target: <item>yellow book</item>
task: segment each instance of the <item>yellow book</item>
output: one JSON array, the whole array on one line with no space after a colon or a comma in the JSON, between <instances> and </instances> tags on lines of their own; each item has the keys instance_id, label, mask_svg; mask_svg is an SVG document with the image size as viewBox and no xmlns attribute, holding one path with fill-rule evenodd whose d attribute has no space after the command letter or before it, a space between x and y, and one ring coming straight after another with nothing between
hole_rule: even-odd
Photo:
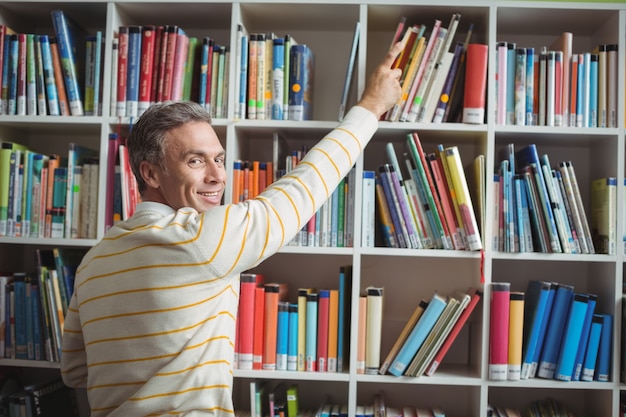
<instances>
[{"instance_id":1,"label":"yellow book","mask_svg":"<svg viewBox=\"0 0 626 417\"><path fill-rule=\"evenodd\" d=\"M612 255L616 253L616 216L617 210L616 206L617 198L617 181L615 177L610 177L593 180L591 186L592 201L591 218L591 232L594 246L596 253L608 254Z\"/></svg>"},{"instance_id":2,"label":"yellow book","mask_svg":"<svg viewBox=\"0 0 626 417\"><path fill-rule=\"evenodd\" d=\"M509 304L509 324L508 347L508 356L507 379L513 381L520 380L521 374L522 353L523 339L523 325L525 297L524 292L511 292Z\"/></svg>"},{"instance_id":3,"label":"yellow book","mask_svg":"<svg viewBox=\"0 0 626 417\"><path fill-rule=\"evenodd\" d=\"M311 293L313 289L307 288L299 288L297 300L298 308L298 333L297 356L297 371L305 371L305 362L306 340L306 298L307 294Z\"/></svg>"},{"instance_id":4,"label":"yellow book","mask_svg":"<svg viewBox=\"0 0 626 417\"><path fill-rule=\"evenodd\" d=\"M457 146L445 148L445 153L451 180L457 200L459 210L463 221L467 243L469 250L480 250L483 248L472 202L460 155Z\"/></svg>"}]
</instances>

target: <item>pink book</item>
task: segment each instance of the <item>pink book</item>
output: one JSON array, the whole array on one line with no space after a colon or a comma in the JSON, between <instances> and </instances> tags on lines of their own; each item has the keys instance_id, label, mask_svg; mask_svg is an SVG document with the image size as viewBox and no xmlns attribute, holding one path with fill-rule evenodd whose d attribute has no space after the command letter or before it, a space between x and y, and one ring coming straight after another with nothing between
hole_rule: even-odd
<instances>
[{"instance_id":1,"label":"pink book","mask_svg":"<svg viewBox=\"0 0 626 417\"><path fill-rule=\"evenodd\" d=\"M489 343L490 348L489 355L489 380L507 380L508 360L508 337L509 317L510 295L510 283L506 282L493 282L491 286L490 332Z\"/></svg>"},{"instance_id":2,"label":"pink book","mask_svg":"<svg viewBox=\"0 0 626 417\"><path fill-rule=\"evenodd\" d=\"M329 310L330 304L330 291L327 289L323 289L319 291L318 308L318 318L317 357L317 370L320 372L327 372L328 345Z\"/></svg>"}]
</instances>

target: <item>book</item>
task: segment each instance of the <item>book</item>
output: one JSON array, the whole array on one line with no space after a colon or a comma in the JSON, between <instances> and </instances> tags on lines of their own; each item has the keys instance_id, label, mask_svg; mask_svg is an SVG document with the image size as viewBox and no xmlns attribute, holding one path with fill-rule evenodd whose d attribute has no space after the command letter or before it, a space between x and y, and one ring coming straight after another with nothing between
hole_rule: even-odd
<instances>
[{"instance_id":1,"label":"book","mask_svg":"<svg viewBox=\"0 0 626 417\"><path fill-rule=\"evenodd\" d=\"M287 358L287 371L298 371L298 351L299 329L299 317L298 304L289 303L288 308L288 335Z\"/></svg>"},{"instance_id":2,"label":"book","mask_svg":"<svg viewBox=\"0 0 626 417\"><path fill-rule=\"evenodd\" d=\"M428 334L432 329L436 321L443 311L447 302L446 298L436 293L435 293L429 301L428 305L405 341L389 368L389 372L396 376L402 376L406 370L414 356L426 338Z\"/></svg>"},{"instance_id":3,"label":"book","mask_svg":"<svg viewBox=\"0 0 626 417\"><path fill-rule=\"evenodd\" d=\"M487 76L487 67L488 45L471 43L467 45L466 58L466 71L464 92L463 113L463 123L478 124L483 124L485 119L485 111Z\"/></svg>"},{"instance_id":4,"label":"book","mask_svg":"<svg viewBox=\"0 0 626 417\"><path fill-rule=\"evenodd\" d=\"M391 349L382 363L378 372L382 375L386 374L389 367L410 333L421 316L428 305L428 301L422 298L415 308L405 324L401 332L396 339Z\"/></svg>"},{"instance_id":5,"label":"book","mask_svg":"<svg viewBox=\"0 0 626 417\"><path fill-rule=\"evenodd\" d=\"M525 300L525 293L517 291L510 291L509 310L508 339L507 380L516 381L521 379L522 352L523 342L524 312Z\"/></svg>"},{"instance_id":6,"label":"book","mask_svg":"<svg viewBox=\"0 0 626 417\"><path fill-rule=\"evenodd\" d=\"M348 369L350 338L352 299L352 265L346 265L339 268L338 299L337 354L337 372L344 372Z\"/></svg>"},{"instance_id":7,"label":"book","mask_svg":"<svg viewBox=\"0 0 626 417\"><path fill-rule=\"evenodd\" d=\"M305 44L291 45L290 54L290 58L289 81L290 85L289 92L289 98L288 119L297 121L306 120L311 120L313 115L313 91L315 68L314 52Z\"/></svg>"},{"instance_id":8,"label":"book","mask_svg":"<svg viewBox=\"0 0 626 417\"><path fill-rule=\"evenodd\" d=\"M289 303L286 301L279 301L278 305L277 322L276 352L276 370L281 371L287 371L289 336Z\"/></svg>"},{"instance_id":9,"label":"book","mask_svg":"<svg viewBox=\"0 0 626 417\"><path fill-rule=\"evenodd\" d=\"M238 369L247 370L253 369L253 347L254 333L255 291L257 284L257 278L256 274L248 273L242 273L240 276L240 296L238 316L239 326L239 331L237 336L239 349L238 352Z\"/></svg>"},{"instance_id":10,"label":"book","mask_svg":"<svg viewBox=\"0 0 626 417\"><path fill-rule=\"evenodd\" d=\"M253 370L259 370L263 369L264 357L265 335L265 290L264 283L260 283L255 289L254 314L254 325L253 348Z\"/></svg>"},{"instance_id":11,"label":"book","mask_svg":"<svg viewBox=\"0 0 626 417\"><path fill-rule=\"evenodd\" d=\"M337 372L337 361L338 353L337 355L338 343L337 344L338 336L338 323L339 301L339 289L329 289L329 301L328 324L328 338L327 357L326 372Z\"/></svg>"},{"instance_id":12,"label":"book","mask_svg":"<svg viewBox=\"0 0 626 417\"><path fill-rule=\"evenodd\" d=\"M62 413L62 415L70 417L77 417L80 415L77 401L74 391L65 385L61 379L53 379L24 386L24 392L27 400L30 404L32 416L43 416L56 413Z\"/></svg>"},{"instance_id":13,"label":"book","mask_svg":"<svg viewBox=\"0 0 626 417\"><path fill-rule=\"evenodd\" d=\"M587 346L588 344L591 328L593 317L596 312L597 296L596 294L586 294L587 298L587 306L582 326L581 332L580 341L576 350L576 355L574 362L571 378L572 381L579 381L581 377L582 369Z\"/></svg>"},{"instance_id":14,"label":"book","mask_svg":"<svg viewBox=\"0 0 626 417\"><path fill-rule=\"evenodd\" d=\"M591 183L591 222L590 226L595 252L612 255L616 254L616 243L617 235L616 231L617 199L617 179L613 177L594 179Z\"/></svg>"},{"instance_id":15,"label":"book","mask_svg":"<svg viewBox=\"0 0 626 417\"><path fill-rule=\"evenodd\" d=\"M489 380L500 381L507 380L508 372L508 354L509 332L510 302L511 284L508 282L495 282L490 284L491 290L491 301L489 347Z\"/></svg>"},{"instance_id":16,"label":"book","mask_svg":"<svg viewBox=\"0 0 626 417\"><path fill-rule=\"evenodd\" d=\"M330 290L326 289L320 289L318 292L318 304L317 311L318 315L317 320L317 346L316 350L317 361L316 370L319 372L327 372L328 346L329 319L330 297Z\"/></svg>"},{"instance_id":17,"label":"book","mask_svg":"<svg viewBox=\"0 0 626 417\"><path fill-rule=\"evenodd\" d=\"M357 327L358 331L357 336L357 351L356 355L357 359L356 366L356 374L365 374L366 351L367 337L367 305L368 299L367 295L360 295L358 301L358 308Z\"/></svg>"},{"instance_id":18,"label":"book","mask_svg":"<svg viewBox=\"0 0 626 417\"><path fill-rule=\"evenodd\" d=\"M279 295L280 289L279 284L273 283L266 283L264 286L265 295L264 308L264 334L263 338L264 342L263 349L263 370L276 370L276 344L277 336Z\"/></svg>"},{"instance_id":19,"label":"book","mask_svg":"<svg viewBox=\"0 0 626 417\"><path fill-rule=\"evenodd\" d=\"M69 145L67 157L67 184L65 208L64 238L78 237L76 234L72 236L72 225L73 217L79 215L79 211L78 207L74 207L73 192L75 187L79 187L80 183L75 180L75 176L76 168L82 166L89 158L98 157L98 152L97 151L78 144L73 142L72 141Z\"/></svg>"},{"instance_id":20,"label":"book","mask_svg":"<svg viewBox=\"0 0 626 417\"><path fill-rule=\"evenodd\" d=\"M346 109L350 88L352 84L352 78L355 64L357 56L357 53L360 35L360 21L356 21L353 38L350 53L348 57L348 66L347 64L345 79L340 100L338 120L341 121L343 118Z\"/></svg>"},{"instance_id":21,"label":"book","mask_svg":"<svg viewBox=\"0 0 626 417\"><path fill-rule=\"evenodd\" d=\"M612 352L613 336L613 314L603 314L602 330L598 348L598 354L594 376L594 381L605 382L609 382L611 379Z\"/></svg>"},{"instance_id":22,"label":"book","mask_svg":"<svg viewBox=\"0 0 626 417\"><path fill-rule=\"evenodd\" d=\"M603 331L604 318L604 314L594 314L593 317L588 341L580 380L589 382L594 380L595 373L599 351L600 342Z\"/></svg>"},{"instance_id":23,"label":"book","mask_svg":"<svg viewBox=\"0 0 626 417\"><path fill-rule=\"evenodd\" d=\"M588 306L588 295L580 293L575 293L571 300L562 342L559 349L554 376L556 380L570 381L574 372L575 361L581 339L584 322Z\"/></svg>"},{"instance_id":24,"label":"book","mask_svg":"<svg viewBox=\"0 0 626 417\"><path fill-rule=\"evenodd\" d=\"M58 9L51 12L53 25L57 41L65 85L67 92L70 114L73 116L81 116L84 114L83 107L83 95L81 87L83 85L82 68L84 61L84 43L86 36L86 31L74 20L62 10Z\"/></svg>"},{"instance_id":25,"label":"book","mask_svg":"<svg viewBox=\"0 0 626 417\"><path fill-rule=\"evenodd\" d=\"M470 288L468 292L470 298L466 306L463 310L445 338L426 369L425 369L424 374L431 377L439 367L445 356L456 339L463 327L467 322L470 316L482 298L483 294L481 289L477 288Z\"/></svg>"},{"instance_id":26,"label":"book","mask_svg":"<svg viewBox=\"0 0 626 417\"><path fill-rule=\"evenodd\" d=\"M524 325L523 342L522 353L523 357L520 378L527 379L535 372L530 372L533 366L533 359L535 352L541 350L541 345L538 344L542 322L547 321L546 311L551 284L549 282L537 280L532 280L528 282L525 294Z\"/></svg>"},{"instance_id":27,"label":"book","mask_svg":"<svg viewBox=\"0 0 626 417\"><path fill-rule=\"evenodd\" d=\"M365 374L377 374L380 366L380 350L382 341L383 303L383 296L384 292L382 287L370 287L366 288L367 300L366 331L365 362Z\"/></svg>"},{"instance_id":28,"label":"book","mask_svg":"<svg viewBox=\"0 0 626 417\"><path fill-rule=\"evenodd\" d=\"M307 294L306 299L306 329L305 338L306 342L305 351L305 371L315 372L317 369L317 331L318 309L318 293L312 292Z\"/></svg>"},{"instance_id":29,"label":"book","mask_svg":"<svg viewBox=\"0 0 626 417\"><path fill-rule=\"evenodd\" d=\"M139 116L149 107L152 102L152 79L156 72L154 65L155 50L157 43L157 29L155 25L145 25L141 27L141 47L139 73L137 101L137 116Z\"/></svg>"},{"instance_id":30,"label":"book","mask_svg":"<svg viewBox=\"0 0 626 417\"><path fill-rule=\"evenodd\" d=\"M541 378L550 379L554 378L559 351L563 337L568 312L571 301L574 295L574 290L573 286L564 284L559 284L555 295L553 307L551 311L549 321L537 371L537 376Z\"/></svg>"}]
</instances>

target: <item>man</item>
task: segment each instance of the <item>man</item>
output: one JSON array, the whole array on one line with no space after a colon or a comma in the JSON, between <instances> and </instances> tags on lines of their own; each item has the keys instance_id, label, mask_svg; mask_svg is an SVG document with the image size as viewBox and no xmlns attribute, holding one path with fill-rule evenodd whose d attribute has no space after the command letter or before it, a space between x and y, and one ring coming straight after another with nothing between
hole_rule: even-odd
<instances>
[{"instance_id":1,"label":"man","mask_svg":"<svg viewBox=\"0 0 626 417\"><path fill-rule=\"evenodd\" d=\"M128 145L131 163L143 200L129 220L117 223L85 257L77 272L74 292L64 326L61 372L66 384L73 387L86 387L92 416L203 415L232 416L232 368L240 273L258 264L289 242L329 196L338 183L348 172L377 128L378 120L400 97L400 70L390 68L403 46L399 43L393 46L371 77L360 101L346 116L340 125L308 152L301 164L254 199L238 204L220 205L226 182L224 149L211 126L209 117L197 104L180 102L155 104L141 116L132 130Z\"/></svg>"}]
</instances>

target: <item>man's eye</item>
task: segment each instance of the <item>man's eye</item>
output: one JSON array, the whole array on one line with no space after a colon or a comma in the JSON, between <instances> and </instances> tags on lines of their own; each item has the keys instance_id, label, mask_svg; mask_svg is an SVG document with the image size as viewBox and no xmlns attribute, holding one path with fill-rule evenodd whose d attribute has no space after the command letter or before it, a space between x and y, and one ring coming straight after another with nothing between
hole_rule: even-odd
<instances>
[{"instance_id":1,"label":"man's eye","mask_svg":"<svg viewBox=\"0 0 626 417\"><path fill-rule=\"evenodd\" d=\"M200 158L192 158L188 163L189 166L193 168L205 166L206 164L204 160Z\"/></svg>"},{"instance_id":2,"label":"man's eye","mask_svg":"<svg viewBox=\"0 0 626 417\"><path fill-rule=\"evenodd\" d=\"M225 160L225 158L223 157L219 157L214 159L215 163L219 165L223 165Z\"/></svg>"}]
</instances>

